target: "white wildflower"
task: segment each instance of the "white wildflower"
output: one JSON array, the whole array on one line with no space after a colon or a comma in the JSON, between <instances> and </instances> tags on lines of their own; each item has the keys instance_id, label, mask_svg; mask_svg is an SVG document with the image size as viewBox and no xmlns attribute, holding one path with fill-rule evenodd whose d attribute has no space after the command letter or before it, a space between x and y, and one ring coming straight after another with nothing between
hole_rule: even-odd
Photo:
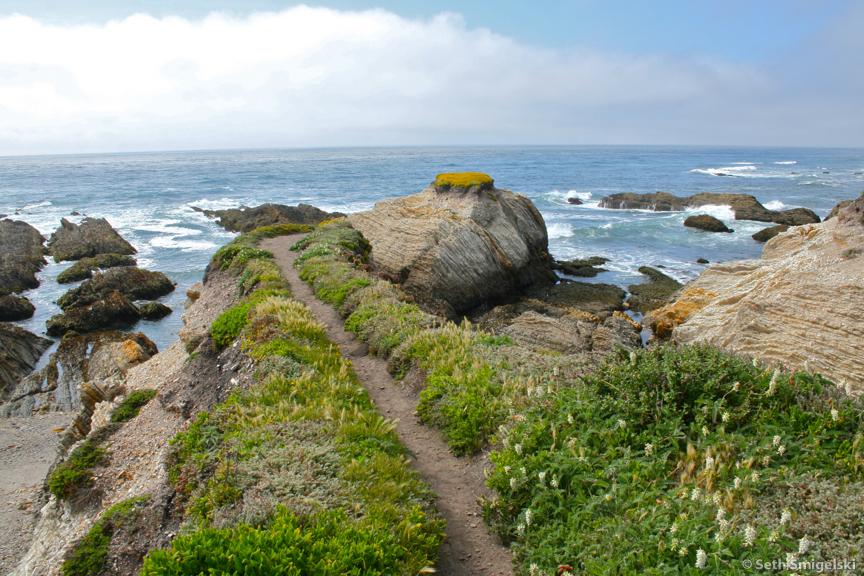
<instances>
[{"instance_id":1,"label":"white wildflower","mask_svg":"<svg viewBox=\"0 0 864 576\"><path fill-rule=\"evenodd\" d=\"M712 496L712 501L715 505L719 506L722 500L722 496L719 492L715 492Z\"/></svg>"},{"instance_id":2,"label":"white wildflower","mask_svg":"<svg viewBox=\"0 0 864 576\"><path fill-rule=\"evenodd\" d=\"M776 391L777 387L777 380L779 376L779 372L775 369L772 375L767 392L767 396L773 396Z\"/></svg>"},{"instance_id":3,"label":"white wildflower","mask_svg":"<svg viewBox=\"0 0 864 576\"><path fill-rule=\"evenodd\" d=\"M729 530L730 525L729 521L724 518L719 520L718 523L719 532L723 534L727 533Z\"/></svg>"},{"instance_id":4,"label":"white wildflower","mask_svg":"<svg viewBox=\"0 0 864 576\"><path fill-rule=\"evenodd\" d=\"M781 443L782 439L780 435L775 435L772 440L772 444L775 448L779 446Z\"/></svg>"},{"instance_id":5,"label":"white wildflower","mask_svg":"<svg viewBox=\"0 0 864 576\"><path fill-rule=\"evenodd\" d=\"M522 466L521 468L520 466L520 471L522 476L527 476L527 472L526 467Z\"/></svg>"},{"instance_id":6,"label":"white wildflower","mask_svg":"<svg viewBox=\"0 0 864 576\"><path fill-rule=\"evenodd\" d=\"M799 541L798 554L803 555L807 554L808 551L812 542L806 537L808 536L803 536Z\"/></svg>"},{"instance_id":7,"label":"white wildflower","mask_svg":"<svg viewBox=\"0 0 864 576\"><path fill-rule=\"evenodd\" d=\"M758 359L755 357L753 357L752 362L753 367L754 367L758 368Z\"/></svg>"},{"instance_id":8,"label":"white wildflower","mask_svg":"<svg viewBox=\"0 0 864 576\"><path fill-rule=\"evenodd\" d=\"M701 491L698 487L694 487L691 492L690 497L691 501L698 501L701 495Z\"/></svg>"},{"instance_id":9,"label":"white wildflower","mask_svg":"<svg viewBox=\"0 0 864 576\"><path fill-rule=\"evenodd\" d=\"M608 493L604 496L604 500L608 502L612 501L613 497L612 492Z\"/></svg>"},{"instance_id":10,"label":"white wildflower","mask_svg":"<svg viewBox=\"0 0 864 576\"><path fill-rule=\"evenodd\" d=\"M508 475L510 475L512 469L511 468L509 465L505 465L503 468L504 472Z\"/></svg>"},{"instance_id":11,"label":"white wildflower","mask_svg":"<svg viewBox=\"0 0 864 576\"><path fill-rule=\"evenodd\" d=\"M784 509L781 514L780 523L781 526L783 526L790 523L791 521L791 511L788 509Z\"/></svg>"},{"instance_id":12,"label":"white wildflower","mask_svg":"<svg viewBox=\"0 0 864 576\"><path fill-rule=\"evenodd\" d=\"M792 567L794 567L797 563L797 554L790 552L786 554L786 565Z\"/></svg>"},{"instance_id":13,"label":"white wildflower","mask_svg":"<svg viewBox=\"0 0 864 576\"><path fill-rule=\"evenodd\" d=\"M538 565L536 563L532 563L529 568L529 572L530 576L536 576L540 574L540 570Z\"/></svg>"},{"instance_id":14,"label":"white wildflower","mask_svg":"<svg viewBox=\"0 0 864 576\"><path fill-rule=\"evenodd\" d=\"M568 414L567 419L568 423L572 425L573 423L574 425L574 419L572 415L573 414Z\"/></svg>"},{"instance_id":15,"label":"white wildflower","mask_svg":"<svg viewBox=\"0 0 864 576\"><path fill-rule=\"evenodd\" d=\"M505 448L509 448L510 443L510 439L506 435L502 437L502 444L504 447Z\"/></svg>"},{"instance_id":16,"label":"white wildflower","mask_svg":"<svg viewBox=\"0 0 864 576\"><path fill-rule=\"evenodd\" d=\"M725 539L725 529L721 527L720 531L716 532L714 537L715 541L719 544L723 542Z\"/></svg>"},{"instance_id":17,"label":"white wildflower","mask_svg":"<svg viewBox=\"0 0 864 576\"><path fill-rule=\"evenodd\" d=\"M716 460L712 457L708 455L705 460L705 468L708 470L712 469Z\"/></svg>"},{"instance_id":18,"label":"white wildflower","mask_svg":"<svg viewBox=\"0 0 864 576\"><path fill-rule=\"evenodd\" d=\"M544 486L547 473L546 471L542 471L538 473L538 478L540 486Z\"/></svg>"},{"instance_id":19,"label":"white wildflower","mask_svg":"<svg viewBox=\"0 0 864 576\"><path fill-rule=\"evenodd\" d=\"M671 551L675 552L677 550L679 542L678 542L677 538L673 538L670 543L670 547Z\"/></svg>"},{"instance_id":20,"label":"white wildflower","mask_svg":"<svg viewBox=\"0 0 864 576\"><path fill-rule=\"evenodd\" d=\"M523 453L523 446L520 444L518 443L514 445L514 449L517 454L517 455L521 456Z\"/></svg>"},{"instance_id":21,"label":"white wildflower","mask_svg":"<svg viewBox=\"0 0 864 576\"><path fill-rule=\"evenodd\" d=\"M651 456L653 453L654 447L652 443L646 443L644 447L644 451L646 456Z\"/></svg>"},{"instance_id":22,"label":"white wildflower","mask_svg":"<svg viewBox=\"0 0 864 576\"><path fill-rule=\"evenodd\" d=\"M532 519L533 514L530 508L527 508L525 512L525 521L526 527L530 527Z\"/></svg>"},{"instance_id":23,"label":"white wildflower","mask_svg":"<svg viewBox=\"0 0 864 576\"><path fill-rule=\"evenodd\" d=\"M726 423L729 421L730 417L730 415L728 411L725 411L721 414L721 418L722 422Z\"/></svg>"},{"instance_id":24,"label":"white wildflower","mask_svg":"<svg viewBox=\"0 0 864 576\"><path fill-rule=\"evenodd\" d=\"M629 355L629 359L631 364L636 364L637 359L637 355L635 351L630 351Z\"/></svg>"},{"instance_id":25,"label":"white wildflower","mask_svg":"<svg viewBox=\"0 0 864 576\"><path fill-rule=\"evenodd\" d=\"M734 489L739 489L741 485L741 478L739 477L735 477L733 484Z\"/></svg>"},{"instance_id":26,"label":"white wildflower","mask_svg":"<svg viewBox=\"0 0 864 576\"><path fill-rule=\"evenodd\" d=\"M775 529L770 532L768 539L769 543L776 543L779 539L779 532Z\"/></svg>"},{"instance_id":27,"label":"white wildflower","mask_svg":"<svg viewBox=\"0 0 864 576\"><path fill-rule=\"evenodd\" d=\"M515 477L511 477L509 481L509 483L511 490L515 490L518 486L518 482L516 478Z\"/></svg>"},{"instance_id":28,"label":"white wildflower","mask_svg":"<svg viewBox=\"0 0 864 576\"><path fill-rule=\"evenodd\" d=\"M719 522L725 519L726 514L726 510L725 509L721 507L722 508L718 508L716 515L716 520Z\"/></svg>"},{"instance_id":29,"label":"white wildflower","mask_svg":"<svg viewBox=\"0 0 864 576\"><path fill-rule=\"evenodd\" d=\"M757 533L755 528L749 524L745 527L743 536L744 540L743 545L746 547L752 546L755 542Z\"/></svg>"},{"instance_id":30,"label":"white wildflower","mask_svg":"<svg viewBox=\"0 0 864 576\"><path fill-rule=\"evenodd\" d=\"M732 387L732 391L736 392L740 391L740 383L741 382L735 381Z\"/></svg>"},{"instance_id":31,"label":"white wildflower","mask_svg":"<svg viewBox=\"0 0 864 576\"><path fill-rule=\"evenodd\" d=\"M770 465L771 461L771 456L769 455L765 455L761 460L762 464L764 467L768 467Z\"/></svg>"},{"instance_id":32,"label":"white wildflower","mask_svg":"<svg viewBox=\"0 0 864 576\"><path fill-rule=\"evenodd\" d=\"M679 556L684 557L688 555L688 549L684 546L682 546L679 550Z\"/></svg>"},{"instance_id":33,"label":"white wildflower","mask_svg":"<svg viewBox=\"0 0 864 576\"><path fill-rule=\"evenodd\" d=\"M698 549L696 553L696 557L695 566L698 569L702 569L706 568L707 556L706 552L702 549Z\"/></svg>"},{"instance_id":34,"label":"white wildflower","mask_svg":"<svg viewBox=\"0 0 864 576\"><path fill-rule=\"evenodd\" d=\"M777 449L777 451L778 455L783 456L786 450L785 445L783 445L781 444Z\"/></svg>"},{"instance_id":35,"label":"white wildflower","mask_svg":"<svg viewBox=\"0 0 864 576\"><path fill-rule=\"evenodd\" d=\"M701 431L703 435L707 436L709 433L709 428L708 430L707 426L703 426Z\"/></svg>"},{"instance_id":36,"label":"white wildflower","mask_svg":"<svg viewBox=\"0 0 864 576\"><path fill-rule=\"evenodd\" d=\"M755 483L759 481L760 477L760 476L759 472L755 471L751 474L751 481Z\"/></svg>"},{"instance_id":37,"label":"white wildflower","mask_svg":"<svg viewBox=\"0 0 864 576\"><path fill-rule=\"evenodd\" d=\"M526 528L524 523L519 523L517 526L516 531L517 529L517 534L520 536L524 535L525 531L525 527Z\"/></svg>"},{"instance_id":38,"label":"white wildflower","mask_svg":"<svg viewBox=\"0 0 864 576\"><path fill-rule=\"evenodd\" d=\"M674 523L670 526L669 530L670 534L674 534L677 533L678 527L676 523Z\"/></svg>"},{"instance_id":39,"label":"white wildflower","mask_svg":"<svg viewBox=\"0 0 864 576\"><path fill-rule=\"evenodd\" d=\"M838 421L839 419L839 413L837 409L832 408L830 412L832 420L834 421Z\"/></svg>"},{"instance_id":40,"label":"white wildflower","mask_svg":"<svg viewBox=\"0 0 864 576\"><path fill-rule=\"evenodd\" d=\"M559 486L559 479L558 477L553 475L552 479L550 480L550 484L553 488L557 489Z\"/></svg>"},{"instance_id":41,"label":"white wildflower","mask_svg":"<svg viewBox=\"0 0 864 576\"><path fill-rule=\"evenodd\" d=\"M625 428L627 425L626 421L622 419L618 419L616 424L618 428Z\"/></svg>"}]
</instances>

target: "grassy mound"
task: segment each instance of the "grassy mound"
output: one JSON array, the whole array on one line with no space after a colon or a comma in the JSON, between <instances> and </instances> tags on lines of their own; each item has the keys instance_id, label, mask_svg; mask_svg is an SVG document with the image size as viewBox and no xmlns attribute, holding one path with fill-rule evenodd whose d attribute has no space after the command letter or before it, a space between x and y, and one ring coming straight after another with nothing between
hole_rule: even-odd
<instances>
[{"instance_id":1,"label":"grassy mound","mask_svg":"<svg viewBox=\"0 0 864 576\"><path fill-rule=\"evenodd\" d=\"M707 347L683 348L662 347L630 355L622 353L578 383L536 402L499 435L503 447L491 456L495 468L487 481L497 496L486 504L487 517L505 539L511 541L522 573L554 573L559 565L581 566L586 573L647 574L698 573L702 567L715 574L749 574L743 559L786 559L788 554L804 559L856 558L863 542L861 515L813 513L833 497L836 510L854 509L864 490L864 421L861 404L818 375L778 373Z\"/></svg>"}]
</instances>

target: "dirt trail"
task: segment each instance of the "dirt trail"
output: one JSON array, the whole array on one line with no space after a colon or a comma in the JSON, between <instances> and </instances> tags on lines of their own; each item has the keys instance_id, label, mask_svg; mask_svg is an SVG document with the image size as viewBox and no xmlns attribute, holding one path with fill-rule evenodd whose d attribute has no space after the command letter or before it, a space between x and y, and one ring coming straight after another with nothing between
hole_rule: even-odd
<instances>
[{"instance_id":1,"label":"dirt trail","mask_svg":"<svg viewBox=\"0 0 864 576\"><path fill-rule=\"evenodd\" d=\"M366 346L345 330L341 316L329 305L317 299L308 285L300 279L293 265L297 255L289 247L304 235L293 235L266 240L261 247L272 252L290 285L295 298L309 306L319 320L326 325L329 338L340 347L343 354L350 359L359 378L382 413L397 423L397 431L401 440L414 457L413 464L437 495L439 510L447 522L447 538L441 549L438 567L439 573L449 576L477 575L496 576L512 575L512 560L509 550L487 531L477 499L486 492L483 473L485 458L456 458L449 450L440 433L419 423L415 414L417 399L416 393L391 377L387 370L387 361L368 354Z\"/></svg>"}]
</instances>

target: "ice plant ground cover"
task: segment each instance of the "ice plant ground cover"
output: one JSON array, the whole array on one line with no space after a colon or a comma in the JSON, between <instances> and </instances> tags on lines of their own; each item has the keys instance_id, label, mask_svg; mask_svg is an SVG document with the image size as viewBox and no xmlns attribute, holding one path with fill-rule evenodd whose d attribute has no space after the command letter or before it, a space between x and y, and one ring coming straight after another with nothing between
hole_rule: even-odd
<instances>
[{"instance_id":1,"label":"ice plant ground cover","mask_svg":"<svg viewBox=\"0 0 864 576\"><path fill-rule=\"evenodd\" d=\"M145 558L142 575L188 575L204 573L363 575L416 574L434 561L444 528L433 508L431 493L411 469L391 422L380 416L347 361L327 339L325 329L305 306L293 300L269 253L256 247L256 240L297 230L268 229L240 237L214 256L213 266L236 274L244 299L214 322L211 332L219 348L238 345L257 362L256 383L249 389L236 391L209 412L199 413L189 427L174 438L169 476L184 506L186 519L181 533L167 549L153 551Z\"/></svg>"},{"instance_id":2,"label":"ice plant ground cover","mask_svg":"<svg viewBox=\"0 0 864 576\"><path fill-rule=\"evenodd\" d=\"M664 346L630 354L622 352L576 382L556 382L556 391L536 401L499 430L500 448L491 455L494 466L487 482L497 495L485 505L486 518L513 547L521 573L554 574L558 566L571 565L591 574L749 573L744 559L809 560L853 559L862 562L864 514L864 413L861 402L815 373L781 373L707 347L677 348Z\"/></svg>"}]
</instances>

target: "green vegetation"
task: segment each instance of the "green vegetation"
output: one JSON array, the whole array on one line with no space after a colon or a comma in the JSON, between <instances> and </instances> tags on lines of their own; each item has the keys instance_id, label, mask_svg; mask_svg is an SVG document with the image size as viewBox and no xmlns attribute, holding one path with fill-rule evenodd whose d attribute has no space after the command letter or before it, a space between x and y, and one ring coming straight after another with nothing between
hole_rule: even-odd
<instances>
[{"instance_id":1,"label":"green vegetation","mask_svg":"<svg viewBox=\"0 0 864 576\"><path fill-rule=\"evenodd\" d=\"M48 490L59 499L70 499L82 490L91 486L93 482L92 469L107 459L107 452L93 439L88 439L74 449L66 460L55 467L48 476L46 483Z\"/></svg>"},{"instance_id":2,"label":"green vegetation","mask_svg":"<svg viewBox=\"0 0 864 576\"><path fill-rule=\"evenodd\" d=\"M230 269L238 274L249 261L264 258L273 258L271 253L257 248L258 243L263 239L292 234L310 232L315 228L309 225L295 224L280 224L276 225L260 227L248 233L239 236L218 250L212 260L213 265L223 270Z\"/></svg>"},{"instance_id":3,"label":"green vegetation","mask_svg":"<svg viewBox=\"0 0 864 576\"><path fill-rule=\"evenodd\" d=\"M415 574L433 562L443 534L442 522L436 517L430 492L411 469L391 422L380 416L345 358L327 338L325 329L306 306L290 299L287 290L256 289L214 323L210 333L220 347L237 338L257 365L255 386L234 393L210 411L198 414L190 427L173 438L168 477L179 493L187 517L184 532L168 549L153 551L145 559L142 575L215 573L272 574ZM328 234L332 251L346 250L351 238ZM269 255L260 253L242 264L245 271L270 260ZM233 256L226 268L241 274ZM234 242L255 249L241 237ZM324 227L340 227L338 222Z\"/></svg>"},{"instance_id":4,"label":"green vegetation","mask_svg":"<svg viewBox=\"0 0 864 576\"><path fill-rule=\"evenodd\" d=\"M132 392L126 396L122 403L113 410L110 419L112 423L123 423L136 417L140 411L140 409L156 396L157 391L150 389L140 389Z\"/></svg>"},{"instance_id":5,"label":"green vegetation","mask_svg":"<svg viewBox=\"0 0 864 576\"><path fill-rule=\"evenodd\" d=\"M442 173L437 175L435 179L434 184L437 188L446 190L452 188L460 188L467 189L476 186L483 188L492 188L494 180L487 174L479 172L462 172L460 173Z\"/></svg>"},{"instance_id":6,"label":"green vegetation","mask_svg":"<svg viewBox=\"0 0 864 576\"><path fill-rule=\"evenodd\" d=\"M126 524L132 519L139 508L149 502L149 496L143 496L126 500L116 504L104 512L88 532L73 548L64 561L61 567L62 576L96 576L102 573L108 556L110 542L115 531Z\"/></svg>"},{"instance_id":7,"label":"green vegetation","mask_svg":"<svg viewBox=\"0 0 864 576\"><path fill-rule=\"evenodd\" d=\"M660 348L629 354L622 352L576 384L539 399L500 432L501 449L492 455L494 468L487 483L498 495L486 504L487 518L512 545L522 574L551 574L561 565L582 566L585 573L648 574L696 573L745 574L741 559L786 559L789 553L801 559L861 558L861 513L838 512L853 509L864 490L864 422L861 404L818 375L800 372L789 374L768 370L708 347ZM819 507L833 502L837 515L818 513Z\"/></svg>"}]
</instances>

